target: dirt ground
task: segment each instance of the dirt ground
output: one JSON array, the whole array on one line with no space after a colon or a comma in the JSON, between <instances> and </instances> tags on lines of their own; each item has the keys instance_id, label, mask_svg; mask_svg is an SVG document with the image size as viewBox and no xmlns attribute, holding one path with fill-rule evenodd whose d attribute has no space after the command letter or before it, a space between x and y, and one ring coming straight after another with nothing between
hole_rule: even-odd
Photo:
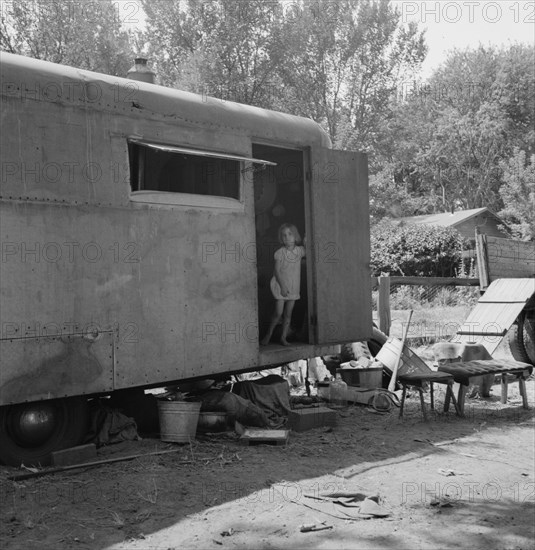
<instances>
[{"instance_id":1,"label":"dirt ground","mask_svg":"<svg viewBox=\"0 0 535 550\"><path fill-rule=\"evenodd\" d=\"M418 549L422 548L523 549L535 548L535 381L527 381L530 410L523 410L516 385L511 385L507 405L500 404L500 385L493 386L490 398L467 399L465 418L432 411L429 423L423 422L416 393L408 399L404 419L398 419L398 409L380 415L359 404L338 412L336 428L321 428L299 433L291 432L286 446L243 446L232 433L204 436L187 445L167 444L151 438L100 448L99 459L168 449L176 452L16 482L7 479L19 470L6 467L0 468L1 502L0 548L4 550L55 549L202 549L219 548ZM385 518L353 519L345 515L343 506L314 498L320 491L356 491L368 495L378 495L380 504L391 514ZM331 528L302 533L300 527L306 523ZM438 411L443 396L438 394Z\"/></svg>"}]
</instances>

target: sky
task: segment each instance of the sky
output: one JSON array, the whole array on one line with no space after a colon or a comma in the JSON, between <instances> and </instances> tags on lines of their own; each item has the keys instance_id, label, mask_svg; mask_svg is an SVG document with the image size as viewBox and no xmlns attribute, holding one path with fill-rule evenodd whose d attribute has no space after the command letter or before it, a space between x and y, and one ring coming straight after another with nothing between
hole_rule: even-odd
<instances>
[{"instance_id":1,"label":"sky","mask_svg":"<svg viewBox=\"0 0 535 550\"><path fill-rule=\"evenodd\" d=\"M426 36L429 52L422 68L422 76L426 77L445 60L448 50L469 48L476 48L479 44L500 46L518 42L535 44L535 0L477 1L465 0L450 1L446 0L436 1L432 0L422 1L398 0L393 2L400 10L403 22L416 21L423 28L427 29Z\"/></svg>"}]
</instances>

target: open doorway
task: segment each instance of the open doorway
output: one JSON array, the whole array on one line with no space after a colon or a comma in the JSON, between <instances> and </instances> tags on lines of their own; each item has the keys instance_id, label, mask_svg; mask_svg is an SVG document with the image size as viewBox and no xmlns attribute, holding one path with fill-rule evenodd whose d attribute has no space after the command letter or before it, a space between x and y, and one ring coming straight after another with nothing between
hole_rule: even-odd
<instances>
[{"instance_id":1,"label":"open doorway","mask_svg":"<svg viewBox=\"0 0 535 550\"><path fill-rule=\"evenodd\" d=\"M263 170L255 171L253 180L255 201L255 215L257 255L259 332L261 338L267 332L275 304L275 300L271 291L270 283L274 270L274 254L282 245L279 240L279 229L282 224L287 223L295 225L302 239L305 235L305 198L303 160L303 151L257 144L253 144L253 157L275 162L277 166L266 166ZM290 344L309 343L308 298L306 262L311 260L302 260L300 283L300 299L295 301L288 338ZM280 341L281 328L280 324L275 330L270 343L276 343Z\"/></svg>"}]
</instances>

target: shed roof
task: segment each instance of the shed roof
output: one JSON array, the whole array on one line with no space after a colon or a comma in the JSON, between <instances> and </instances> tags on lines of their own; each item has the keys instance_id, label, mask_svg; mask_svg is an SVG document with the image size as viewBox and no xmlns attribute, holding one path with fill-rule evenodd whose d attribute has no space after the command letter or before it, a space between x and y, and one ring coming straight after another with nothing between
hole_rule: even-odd
<instances>
[{"instance_id":1,"label":"shed roof","mask_svg":"<svg viewBox=\"0 0 535 550\"><path fill-rule=\"evenodd\" d=\"M396 221L416 224L433 225L448 227L455 227L464 222L482 213L486 212L503 224L503 221L486 207L457 211L453 213L449 212L400 218Z\"/></svg>"}]
</instances>

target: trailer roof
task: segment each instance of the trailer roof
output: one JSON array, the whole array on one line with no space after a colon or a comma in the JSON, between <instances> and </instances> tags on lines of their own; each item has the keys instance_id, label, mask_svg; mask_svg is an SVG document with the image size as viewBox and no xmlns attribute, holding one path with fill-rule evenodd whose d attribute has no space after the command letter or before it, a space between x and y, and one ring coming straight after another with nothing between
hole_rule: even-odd
<instances>
[{"instance_id":1,"label":"trailer roof","mask_svg":"<svg viewBox=\"0 0 535 550\"><path fill-rule=\"evenodd\" d=\"M332 147L327 133L315 122L310 119L196 94L162 86L98 73L9 53L0 52L1 94L5 97L18 97L81 106L98 110L152 116L193 126L233 128L254 138L276 140L290 144L309 145L314 144L325 147Z\"/></svg>"}]
</instances>

